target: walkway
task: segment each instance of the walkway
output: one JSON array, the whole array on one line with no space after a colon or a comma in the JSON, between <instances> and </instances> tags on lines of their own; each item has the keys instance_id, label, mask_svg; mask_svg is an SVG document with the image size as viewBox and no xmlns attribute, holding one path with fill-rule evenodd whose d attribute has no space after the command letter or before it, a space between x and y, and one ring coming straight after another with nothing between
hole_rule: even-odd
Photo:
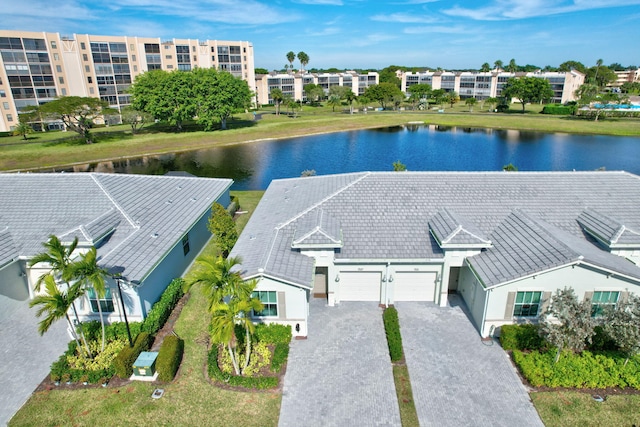
<instances>
[{"instance_id":1,"label":"walkway","mask_svg":"<svg viewBox=\"0 0 640 427\"><path fill-rule=\"evenodd\" d=\"M408 366L417 413L422 427L433 426L443 427L480 426L519 426L544 427L525 389L507 355L497 343L483 343L466 314L461 298L450 295L450 307L441 308L432 303L414 302L397 302L406 361Z\"/></svg>"},{"instance_id":2,"label":"walkway","mask_svg":"<svg viewBox=\"0 0 640 427\"><path fill-rule=\"evenodd\" d=\"M310 306L308 340L294 340L291 345L284 385L279 427L304 427L397 426L401 425L390 360L382 320L382 310L375 303L359 302L346 302L334 307L326 307L326 300L312 299Z\"/></svg>"},{"instance_id":3,"label":"walkway","mask_svg":"<svg viewBox=\"0 0 640 427\"><path fill-rule=\"evenodd\" d=\"M0 426L4 426L24 403L49 372L50 365L66 350L69 337L66 332L66 321L62 320L55 323L47 333L41 337L37 330L38 320L35 316L36 308L30 309L27 301L16 300L0 294L0 363Z\"/></svg>"}]
</instances>

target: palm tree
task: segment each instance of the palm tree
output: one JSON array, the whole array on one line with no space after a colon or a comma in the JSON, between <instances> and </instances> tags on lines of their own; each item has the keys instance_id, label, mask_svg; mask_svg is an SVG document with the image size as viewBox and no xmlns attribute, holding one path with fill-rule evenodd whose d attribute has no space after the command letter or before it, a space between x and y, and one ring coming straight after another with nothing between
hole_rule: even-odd
<instances>
[{"instance_id":1,"label":"palm tree","mask_svg":"<svg viewBox=\"0 0 640 427\"><path fill-rule=\"evenodd\" d=\"M212 310L215 305L223 302L225 296L238 296L239 289L238 285L242 280L238 272L231 272L235 266L241 264L241 257L222 258L222 256L204 255L196 259L197 269L191 280L185 282L185 291L188 291L191 286L197 283L201 283L204 287L203 291L206 293L209 303L208 310Z\"/></svg>"},{"instance_id":2,"label":"palm tree","mask_svg":"<svg viewBox=\"0 0 640 427\"><path fill-rule=\"evenodd\" d=\"M351 91L350 89L345 92L345 99L349 105L350 109L350 114L353 114L353 103L357 98L357 97L352 90Z\"/></svg>"},{"instance_id":3,"label":"palm tree","mask_svg":"<svg viewBox=\"0 0 640 427\"><path fill-rule=\"evenodd\" d=\"M280 105L281 103L284 99L284 95L281 89L275 88L274 88L270 90L270 96L274 103L276 110L276 115L280 115Z\"/></svg>"},{"instance_id":4,"label":"palm tree","mask_svg":"<svg viewBox=\"0 0 640 427\"><path fill-rule=\"evenodd\" d=\"M469 98L468 97L465 101L465 104L469 106L469 111L472 112L473 110L473 106L477 103L477 99L473 97Z\"/></svg>"},{"instance_id":5,"label":"palm tree","mask_svg":"<svg viewBox=\"0 0 640 427\"><path fill-rule=\"evenodd\" d=\"M597 78L599 70L599 68L603 65L603 61L602 59L598 59L596 62L596 69L594 77L594 83L597 84Z\"/></svg>"},{"instance_id":6,"label":"palm tree","mask_svg":"<svg viewBox=\"0 0 640 427\"><path fill-rule=\"evenodd\" d=\"M106 270L98 265L97 260L97 251L95 247L91 247L89 251L81 255L80 260L71 264L69 268L72 276L77 278L79 283L84 284L85 289L90 288L95 292L97 300L97 305L101 323L102 335L102 341L101 350L104 351L105 343L105 323L100 300L104 298L106 294L105 280L108 274Z\"/></svg>"},{"instance_id":7,"label":"palm tree","mask_svg":"<svg viewBox=\"0 0 640 427\"><path fill-rule=\"evenodd\" d=\"M13 130L13 135L19 136L18 135L23 137L25 141L28 140L27 134L28 135L32 133L33 133L33 129L31 125L27 123L21 122L20 122L17 127Z\"/></svg>"},{"instance_id":8,"label":"palm tree","mask_svg":"<svg viewBox=\"0 0 640 427\"><path fill-rule=\"evenodd\" d=\"M46 249L46 251L35 255L29 262L29 266L32 267L39 263L43 263L48 264L51 268L51 273L45 273L39 277L34 290L39 291L42 284L47 277L52 274L56 282L64 282L69 290L71 286L70 281L74 279L70 266L72 264L71 257L77 246L78 242L77 236L69 246L65 246L56 235L50 235L48 241L42 244ZM71 306L77 323L80 324L80 320L78 314L75 304L75 299L72 299ZM80 334L85 347L86 352L91 358L91 353L81 327ZM77 294L78 298L84 296L84 291L81 287L81 292Z\"/></svg>"},{"instance_id":9,"label":"palm tree","mask_svg":"<svg viewBox=\"0 0 640 427\"><path fill-rule=\"evenodd\" d=\"M503 67L503 61L501 60L497 60L494 62L494 66L497 71L500 71Z\"/></svg>"},{"instance_id":10,"label":"palm tree","mask_svg":"<svg viewBox=\"0 0 640 427\"><path fill-rule=\"evenodd\" d=\"M292 72L293 68L293 63L296 58L296 56L294 52L293 51L289 51L286 55L286 57L289 62L289 68Z\"/></svg>"},{"instance_id":11,"label":"palm tree","mask_svg":"<svg viewBox=\"0 0 640 427\"><path fill-rule=\"evenodd\" d=\"M75 328L68 314L70 307L76 299L82 295L82 287L77 283L69 287L66 292L60 290L53 275L49 274L42 277L41 284L44 283L46 293L37 295L29 304L30 307L40 306L35 314L39 318L46 313L45 318L39 322L38 328L38 332L42 335L49 330L53 323L61 318L66 318L70 330L79 350L82 348ZM82 351L80 351L81 356L85 357Z\"/></svg>"},{"instance_id":12,"label":"palm tree","mask_svg":"<svg viewBox=\"0 0 640 427\"><path fill-rule=\"evenodd\" d=\"M517 65L515 59L511 59L507 68L509 72L514 73L517 71Z\"/></svg>"},{"instance_id":13,"label":"palm tree","mask_svg":"<svg viewBox=\"0 0 640 427\"><path fill-rule=\"evenodd\" d=\"M486 62L482 64L481 69L482 72L489 72L491 68L489 63Z\"/></svg>"},{"instance_id":14,"label":"palm tree","mask_svg":"<svg viewBox=\"0 0 640 427\"><path fill-rule=\"evenodd\" d=\"M297 54L297 57L301 64L301 70L304 71L304 69L309 62L309 56L304 52L302 51Z\"/></svg>"},{"instance_id":15,"label":"palm tree","mask_svg":"<svg viewBox=\"0 0 640 427\"><path fill-rule=\"evenodd\" d=\"M332 112L335 112L335 107L341 105L341 98L337 95L330 95L327 101L327 104L331 106L332 106Z\"/></svg>"}]
</instances>

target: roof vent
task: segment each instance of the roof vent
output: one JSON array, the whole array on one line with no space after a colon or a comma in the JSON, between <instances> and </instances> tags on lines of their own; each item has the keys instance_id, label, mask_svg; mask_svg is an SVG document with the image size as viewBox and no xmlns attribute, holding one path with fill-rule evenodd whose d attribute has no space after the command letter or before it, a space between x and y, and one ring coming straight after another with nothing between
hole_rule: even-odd
<instances>
[{"instance_id":1,"label":"roof vent","mask_svg":"<svg viewBox=\"0 0 640 427\"><path fill-rule=\"evenodd\" d=\"M172 201L174 200L170 199L166 201L166 204L171 204L174 202Z\"/></svg>"},{"instance_id":2,"label":"roof vent","mask_svg":"<svg viewBox=\"0 0 640 427\"><path fill-rule=\"evenodd\" d=\"M256 236L254 235L250 235L249 238L251 240L255 240L256 238Z\"/></svg>"},{"instance_id":3,"label":"roof vent","mask_svg":"<svg viewBox=\"0 0 640 427\"><path fill-rule=\"evenodd\" d=\"M151 238L155 238L154 239L158 237L160 235L157 233L153 233L151 236Z\"/></svg>"},{"instance_id":4,"label":"roof vent","mask_svg":"<svg viewBox=\"0 0 640 427\"><path fill-rule=\"evenodd\" d=\"M195 197L191 197L190 201L191 200L193 202L195 202L197 199Z\"/></svg>"}]
</instances>

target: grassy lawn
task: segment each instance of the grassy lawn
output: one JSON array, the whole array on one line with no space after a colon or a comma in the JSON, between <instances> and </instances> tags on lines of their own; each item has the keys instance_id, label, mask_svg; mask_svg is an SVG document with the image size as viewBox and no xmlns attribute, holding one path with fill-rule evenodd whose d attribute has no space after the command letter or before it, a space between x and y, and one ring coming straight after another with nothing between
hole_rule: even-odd
<instances>
[{"instance_id":1,"label":"grassy lawn","mask_svg":"<svg viewBox=\"0 0 640 427\"><path fill-rule=\"evenodd\" d=\"M399 406L401 422L403 427L419 427L419 422L413 398L409 374L406 364L393 364L393 374Z\"/></svg>"},{"instance_id":2,"label":"grassy lawn","mask_svg":"<svg viewBox=\"0 0 640 427\"><path fill-rule=\"evenodd\" d=\"M123 126L109 128L110 133L100 136L97 143L88 145L81 142L52 142L42 141L18 144L20 137L1 138L0 155L0 170L22 170L32 168L43 168L127 157L183 151L276 138L297 137L315 133L336 132L397 125L409 122L420 122L448 126L476 127L553 132L640 136L640 119L609 119L597 122L558 116L544 116L537 113L541 106L529 106L526 114L515 113L501 114L482 112L477 108L471 114L464 105L457 105L452 108L446 107L443 114L431 111L427 112L372 112L351 115L337 112L321 107L305 107L296 119L285 115L275 116L269 109L265 109L261 120L253 123L251 114L239 114L229 123L229 130L208 132L194 130L178 133L152 127L134 136L123 131L127 128ZM54 134L59 139L60 132Z\"/></svg>"},{"instance_id":3,"label":"grassy lawn","mask_svg":"<svg viewBox=\"0 0 640 427\"><path fill-rule=\"evenodd\" d=\"M157 385L137 382L118 388L89 388L85 390L71 391L54 390L35 393L10 422L9 426L58 425L90 426L95 425L126 425L137 426L160 425L218 425L277 426L280 410L281 394L277 392L244 393L223 390L209 384L205 377L208 338L207 301L200 287L196 285L192 288L191 296L175 326L176 333L185 340L185 352L178 376L173 383L162 385L165 390L165 396L158 400L151 399L151 394ZM245 222L238 224L240 231L260 199L262 192L234 192L240 199L243 209L249 212L241 217ZM215 246L210 243L204 251L216 251Z\"/></svg>"},{"instance_id":4,"label":"grassy lawn","mask_svg":"<svg viewBox=\"0 0 640 427\"><path fill-rule=\"evenodd\" d=\"M640 395L618 395L608 396L604 402L596 402L589 393L561 391L562 392L539 392L531 393L532 400L546 427L607 427L640 425Z\"/></svg>"}]
</instances>

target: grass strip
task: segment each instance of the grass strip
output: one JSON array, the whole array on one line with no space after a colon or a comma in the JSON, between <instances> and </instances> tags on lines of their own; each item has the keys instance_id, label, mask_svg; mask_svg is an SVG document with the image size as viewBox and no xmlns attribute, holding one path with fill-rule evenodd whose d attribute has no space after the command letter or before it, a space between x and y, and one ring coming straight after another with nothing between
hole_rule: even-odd
<instances>
[{"instance_id":1,"label":"grass strip","mask_svg":"<svg viewBox=\"0 0 640 427\"><path fill-rule=\"evenodd\" d=\"M414 402L409 374L406 364L393 364L393 374L396 391L399 407L401 422L403 427L416 427L420 426Z\"/></svg>"}]
</instances>

